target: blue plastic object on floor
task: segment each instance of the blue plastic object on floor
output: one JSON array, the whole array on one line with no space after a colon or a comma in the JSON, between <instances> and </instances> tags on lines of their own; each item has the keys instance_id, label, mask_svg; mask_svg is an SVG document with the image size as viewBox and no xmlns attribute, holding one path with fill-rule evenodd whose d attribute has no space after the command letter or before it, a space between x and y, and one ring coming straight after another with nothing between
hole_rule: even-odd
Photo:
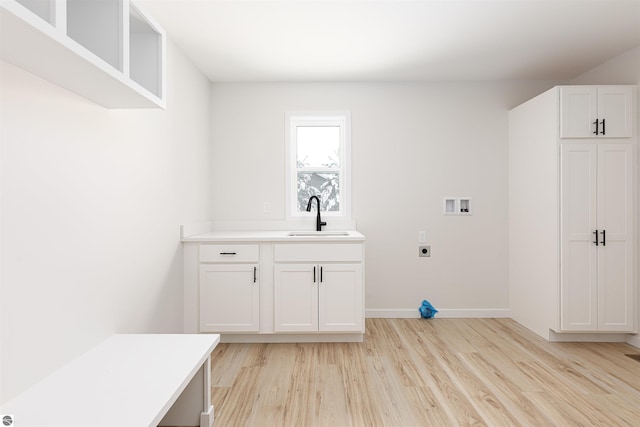
<instances>
[{"instance_id":1,"label":"blue plastic object on floor","mask_svg":"<svg viewBox=\"0 0 640 427\"><path fill-rule=\"evenodd\" d=\"M423 300L421 307L420 306L419 311L420 313L422 318L428 319L433 318L438 311L427 300Z\"/></svg>"}]
</instances>

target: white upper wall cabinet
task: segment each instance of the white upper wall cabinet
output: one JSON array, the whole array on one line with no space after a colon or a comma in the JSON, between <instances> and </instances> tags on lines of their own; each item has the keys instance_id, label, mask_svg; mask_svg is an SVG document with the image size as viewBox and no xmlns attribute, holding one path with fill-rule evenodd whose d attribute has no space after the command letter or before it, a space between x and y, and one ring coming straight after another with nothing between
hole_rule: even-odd
<instances>
[{"instance_id":1,"label":"white upper wall cabinet","mask_svg":"<svg viewBox=\"0 0 640 427\"><path fill-rule=\"evenodd\" d=\"M55 25L54 2L47 0L17 0L17 2L25 7L38 16L42 19L48 22L53 25Z\"/></svg>"},{"instance_id":2,"label":"white upper wall cabinet","mask_svg":"<svg viewBox=\"0 0 640 427\"><path fill-rule=\"evenodd\" d=\"M574 86L560 87L560 108L561 112L560 133L560 138L628 138L632 136L633 128L633 119L632 115L633 95L631 86Z\"/></svg>"},{"instance_id":3,"label":"white upper wall cabinet","mask_svg":"<svg viewBox=\"0 0 640 427\"><path fill-rule=\"evenodd\" d=\"M157 26L150 21L148 16L139 11L139 9L130 3L129 14L129 74L131 79L146 89L159 98L163 98L165 75L164 57L165 45L165 38L163 33L159 31Z\"/></svg>"},{"instance_id":4,"label":"white upper wall cabinet","mask_svg":"<svg viewBox=\"0 0 640 427\"><path fill-rule=\"evenodd\" d=\"M97 1L75 0L66 0L66 8L67 36L74 40L118 70L123 71L123 63L122 56L123 50L122 37L123 27L122 10L123 2L118 0L103 0Z\"/></svg>"},{"instance_id":5,"label":"white upper wall cabinet","mask_svg":"<svg viewBox=\"0 0 640 427\"><path fill-rule=\"evenodd\" d=\"M0 0L0 58L107 108L165 108L165 69L166 33L152 18L129 0Z\"/></svg>"}]
</instances>

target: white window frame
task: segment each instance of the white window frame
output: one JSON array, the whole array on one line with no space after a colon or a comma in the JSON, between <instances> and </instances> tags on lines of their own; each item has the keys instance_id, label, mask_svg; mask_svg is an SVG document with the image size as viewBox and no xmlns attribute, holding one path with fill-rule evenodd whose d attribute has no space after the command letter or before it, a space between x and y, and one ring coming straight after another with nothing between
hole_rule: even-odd
<instances>
[{"instance_id":1,"label":"white window frame","mask_svg":"<svg viewBox=\"0 0 640 427\"><path fill-rule=\"evenodd\" d=\"M297 211L297 155L296 126L336 126L340 128L340 210L336 212L321 212L323 218L346 220L351 220L351 111L326 111L314 112L304 111L306 112L285 112L285 150L286 160L285 164L286 182L286 206L287 220L296 220L306 217L315 217L316 212Z\"/></svg>"}]
</instances>

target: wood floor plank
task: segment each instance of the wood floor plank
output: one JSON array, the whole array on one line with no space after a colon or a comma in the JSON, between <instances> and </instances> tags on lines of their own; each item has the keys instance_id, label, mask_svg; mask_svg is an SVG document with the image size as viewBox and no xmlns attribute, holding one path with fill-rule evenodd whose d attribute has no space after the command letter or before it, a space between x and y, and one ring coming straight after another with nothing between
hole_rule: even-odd
<instances>
[{"instance_id":1,"label":"wood floor plank","mask_svg":"<svg viewBox=\"0 0 640 427\"><path fill-rule=\"evenodd\" d=\"M285 420L290 425L315 425L314 423L317 418L317 411L314 410L318 393L317 386L319 385L317 372L320 368L316 362L317 358L316 345L306 343L304 344L294 345L291 350L294 358L290 377L288 378L287 395L287 399L283 404L287 408Z\"/></svg>"},{"instance_id":2,"label":"wood floor plank","mask_svg":"<svg viewBox=\"0 0 640 427\"><path fill-rule=\"evenodd\" d=\"M625 354L640 353L640 349L632 349L624 347L620 348L618 346L607 343L595 343L593 344L580 343L572 348L572 354L579 355L581 361L585 361L591 367L598 366L619 386L623 385L629 388L631 392L640 392L640 364L636 361L626 356ZM610 362L603 366L600 365L603 359L607 359Z\"/></svg>"},{"instance_id":3,"label":"wood floor plank","mask_svg":"<svg viewBox=\"0 0 640 427\"><path fill-rule=\"evenodd\" d=\"M243 344L239 345L219 344L215 350L215 358L225 365L225 369L223 370L212 371L211 383L218 387L230 387L239 370L243 367L246 353L250 351L251 347Z\"/></svg>"},{"instance_id":4,"label":"wood floor plank","mask_svg":"<svg viewBox=\"0 0 640 427\"><path fill-rule=\"evenodd\" d=\"M446 426L452 424L452 417L445 411L443 406L434 394L433 390L428 387L420 386L422 387L407 387L407 398L411 400L411 403L418 415L417 419L421 420L419 426Z\"/></svg>"},{"instance_id":5,"label":"wood floor plank","mask_svg":"<svg viewBox=\"0 0 640 427\"><path fill-rule=\"evenodd\" d=\"M528 352L532 354L537 362L544 364L553 369L555 376L561 376L566 382L571 384L580 391L586 393L606 393L606 390L595 382L580 374L575 365L568 360L563 349L562 343L554 343L550 345L537 336L532 338L530 331L523 330L520 325L507 326L506 319L496 323L502 326L503 331L509 331L512 339Z\"/></svg>"},{"instance_id":6,"label":"wood floor plank","mask_svg":"<svg viewBox=\"0 0 640 427\"><path fill-rule=\"evenodd\" d=\"M582 413L577 409L554 397L543 391L536 391L534 392L524 392L525 396L537 407L546 414L548 418L552 420L555 426L570 427L576 427L595 426L588 418L584 417Z\"/></svg>"},{"instance_id":7,"label":"wood floor plank","mask_svg":"<svg viewBox=\"0 0 640 427\"><path fill-rule=\"evenodd\" d=\"M476 373L505 406L510 413L523 425L550 426L554 425L553 421L546 417L545 413L540 411L502 371L489 360L484 357L481 353L468 353L461 355L462 360L469 369Z\"/></svg>"},{"instance_id":8,"label":"wood floor plank","mask_svg":"<svg viewBox=\"0 0 640 427\"><path fill-rule=\"evenodd\" d=\"M474 372L468 369L460 360L461 350L468 352L474 352L475 348L466 339L461 327L452 327L452 325L463 326L461 322L443 322L438 322L438 333L432 339L435 344L430 351L435 355L438 362L451 380L474 407L478 413L483 414L482 418L489 421L491 425L507 426L517 424L517 421L504 405L484 383L476 376Z\"/></svg>"},{"instance_id":9,"label":"wood floor plank","mask_svg":"<svg viewBox=\"0 0 640 427\"><path fill-rule=\"evenodd\" d=\"M599 407L604 407L609 408L610 412L614 414L621 423L620 425L636 426L640 426L640 407L637 401L633 402L632 399L627 399L627 396L612 394L604 395L590 396Z\"/></svg>"},{"instance_id":10,"label":"wood floor plank","mask_svg":"<svg viewBox=\"0 0 640 427\"><path fill-rule=\"evenodd\" d=\"M293 425L292 408L295 408L295 403L291 400L297 396L291 388L293 374L296 369L295 363L296 357L295 350L297 344L269 344L267 348L267 359L264 367L260 368L260 373L256 387L257 393L250 419L250 425L270 426Z\"/></svg>"},{"instance_id":11,"label":"wood floor plank","mask_svg":"<svg viewBox=\"0 0 640 427\"><path fill-rule=\"evenodd\" d=\"M268 344L243 344L248 347L251 351L242 358L244 367L261 367L265 366L267 358L267 353L269 350ZM236 345L244 345L242 344L233 344Z\"/></svg>"},{"instance_id":12,"label":"wood floor plank","mask_svg":"<svg viewBox=\"0 0 640 427\"><path fill-rule=\"evenodd\" d=\"M212 354L212 401L215 408L215 426L354 427L387 426L395 427L472 425L489 426L640 426L640 363L624 356L639 350L625 344L548 343L510 319L366 319L367 332L363 343L243 344L220 344Z\"/></svg>"},{"instance_id":13,"label":"wood floor plank","mask_svg":"<svg viewBox=\"0 0 640 427\"><path fill-rule=\"evenodd\" d=\"M260 368L242 368L238 374L232 388L223 388L226 392L224 395L217 391L218 387L213 387L212 398L215 414L215 418L221 425L232 426L243 426L247 425L254 411L254 401L258 396L254 395L258 383L258 379L260 372Z\"/></svg>"},{"instance_id":14,"label":"wood floor plank","mask_svg":"<svg viewBox=\"0 0 640 427\"><path fill-rule=\"evenodd\" d=\"M343 382L343 387L345 391L345 396L350 413L351 426L374 426L378 424L377 421L381 418L380 409L375 403L375 396L372 392L373 388L372 380L369 375L366 361L370 353L367 346L349 343L341 345L333 343L332 347L335 351L340 353Z\"/></svg>"},{"instance_id":15,"label":"wood floor plank","mask_svg":"<svg viewBox=\"0 0 640 427\"><path fill-rule=\"evenodd\" d=\"M379 409L380 407L378 425L391 427L396 426L402 426L421 425L414 417L409 401L404 392L405 388L400 385L401 382L395 374L392 364L387 357L382 357L378 358L367 358L368 375L371 379L374 402Z\"/></svg>"},{"instance_id":16,"label":"wood floor plank","mask_svg":"<svg viewBox=\"0 0 640 427\"><path fill-rule=\"evenodd\" d=\"M545 384L547 388L546 394L553 397L553 399L564 404L565 408L571 407L579 412L588 421L587 425L602 426L621 425L620 420L615 413L609 410L603 412L599 406L593 404L586 394L576 391L571 384L566 383L554 372L542 363L536 362L522 362L518 364L523 370L528 372L532 377L537 378L540 382Z\"/></svg>"},{"instance_id":17,"label":"wood floor plank","mask_svg":"<svg viewBox=\"0 0 640 427\"><path fill-rule=\"evenodd\" d=\"M351 420L346 391L343 385L343 376L342 371L338 365L321 365L317 371L316 370L314 393L315 398L313 416L304 423L296 425L313 426L331 426L336 427L353 425Z\"/></svg>"},{"instance_id":18,"label":"wood floor plank","mask_svg":"<svg viewBox=\"0 0 640 427\"><path fill-rule=\"evenodd\" d=\"M413 361L417 366L422 367L421 376L426 386L432 390L449 417L452 424L461 425L480 425L482 418L473 405L448 374L436 356L436 348L440 340L435 329L437 322L426 323L414 321L417 319L408 319L405 324L409 333L404 335L406 348L412 351Z\"/></svg>"}]
</instances>

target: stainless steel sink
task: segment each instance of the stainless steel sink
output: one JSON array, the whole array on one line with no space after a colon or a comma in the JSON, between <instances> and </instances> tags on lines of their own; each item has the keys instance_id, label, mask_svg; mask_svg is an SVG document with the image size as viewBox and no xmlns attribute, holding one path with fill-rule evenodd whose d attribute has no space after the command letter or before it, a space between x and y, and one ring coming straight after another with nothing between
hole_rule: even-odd
<instances>
[{"instance_id":1,"label":"stainless steel sink","mask_svg":"<svg viewBox=\"0 0 640 427\"><path fill-rule=\"evenodd\" d=\"M349 236L349 232L345 231L337 231L333 232L329 231L303 231L297 232L291 232L287 234L287 236L294 237L330 237L345 236Z\"/></svg>"}]
</instances>

